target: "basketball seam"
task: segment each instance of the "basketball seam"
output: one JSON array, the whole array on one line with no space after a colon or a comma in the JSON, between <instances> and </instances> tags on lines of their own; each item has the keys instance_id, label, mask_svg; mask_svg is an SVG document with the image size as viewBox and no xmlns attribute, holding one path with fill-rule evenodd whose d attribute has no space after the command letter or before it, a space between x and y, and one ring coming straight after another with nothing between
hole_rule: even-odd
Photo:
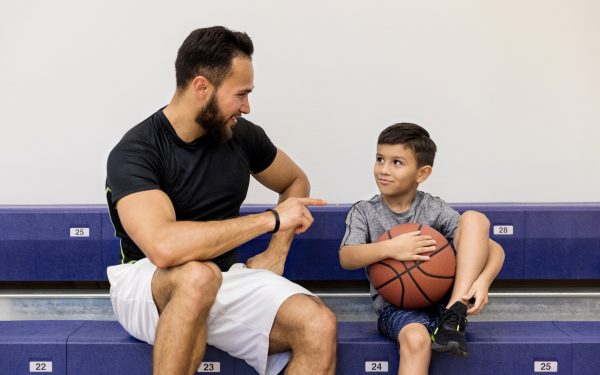
<instances>
[{"instance_id":1,"label":"basketball seam","mask_svg":"<svg viewBox=\"0 0 600 375\"><path fill-rule=\"evenodd\" d=\"M405 268L406 268L406 272L408 275L412 280L414 284L421 293L427 300L432 306L434 303L428 296L421 288L419 284L415 279L404 263L402 263Z\"/></svg>"},{"instance_id":2,"label":"basketball seam","mask_svg":"<svg viewBox=\"0 0 600 375\"><path fill-rule=\"evenodd\" d=\"M417 265L416 264L416 268L421 271L421 272L427 276L434 278L447 279L452 279L455 277L453 276L444 276L434 275L429 273L425 271Z\"/></svg>"},{"instance_id":3,"label":"basketball seam","mask_svg":"<svg viewBox=\"0 0 600 375\"><path fill-rule=\"evenodd\" d=\"M430 257L433 257L447 247L450 243L448 241L445 245L431 254ZM409 268L408 268L405 266L408 272L409 271L417 267L421 264L427 262L425 261L414 261L415 263L415 265L414 265ZM401 276L403 275L407 272L403 272L398 275Z\"/></svg>"},{"instance_id":4,"label":"basketball seam","mask_svg":"<svg viewBox=\"0 0 600 375\"><path fill-rule=\"evenodd\" d=\"M395 279L399 279L401 276L393 267L381 261L380 262L376 262L392 270L396 275L397 276L393 277L382 284L374 288L377 290L389 284L395 280Z\"/></svg>"}]
</instances>

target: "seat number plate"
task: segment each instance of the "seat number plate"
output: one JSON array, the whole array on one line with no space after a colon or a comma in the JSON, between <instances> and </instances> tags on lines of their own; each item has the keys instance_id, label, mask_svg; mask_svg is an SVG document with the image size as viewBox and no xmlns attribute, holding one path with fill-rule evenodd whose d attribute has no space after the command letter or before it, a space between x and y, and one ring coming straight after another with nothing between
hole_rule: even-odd
<instances>
[{"instance_id":1,"label":"seat number plate","mask_svg":"<svg viewBox=\"0 0 600 375\"><path fill-rule=\"evenodd\" d=\"M203 373L220 373L220 362L201 362L198 372Z\"/></svg>"},{"instance_id":2,"label":"seat number plate","mask_svg":"<svg viewBox=\"0 0 600 375\"><path fill-rule=\"evenodd\" d=\"M90 235L90 229L86 227L81 227L83 228L70 228L70 237L89 237Z\"/></svg>"},{"instance_id":3,"label":"seat number plate","mask_svg":"<svg viewBox=\"0 0 600 375\"><path fill-rule=\"evenodd\" d=\"M388 372L388 362L386 361L376 361L370 362L372 361L368 361L366 362L365 363L365 372Z\"/></svg>"},{"instance_id":4,"label":"seat number plate","mask_svg":"<svg viewBox=\"0 0 600 375\"><path fill-rule=\"evenodd\" d=\"M30 361L29 364L29 372L32 373L52 373L53 369L52 368L52 361Z\"/></svg>"},{"instance_id":5,"label":"seat number plate","mask_svg":"<svg viewBox=\"0 0 600 375\"><path fill-rule=\"evenodd\" d=\"M537 373L554 373L558 372L558 362L556 361L534 361L534 372Z\"/></svg>"},{"instance_id":6,"label":"seat number plate","mask_svg":"<svg viewBox=\"0 0 600 375\"><path fill-rule=\"evenodd\" d=\"M494 225L493 228L493 234L496 235L513 235L513 225Z\"/></svg>"}]
</instances>

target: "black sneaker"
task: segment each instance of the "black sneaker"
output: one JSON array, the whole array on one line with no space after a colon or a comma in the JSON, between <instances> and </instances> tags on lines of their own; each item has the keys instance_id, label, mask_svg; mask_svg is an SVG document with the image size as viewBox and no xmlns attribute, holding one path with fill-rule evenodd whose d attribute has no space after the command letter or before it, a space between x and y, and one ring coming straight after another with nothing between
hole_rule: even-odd
<instances>
[{"instance_id":1,"label":"black sneaker","mask_svg":"<svg viewBox=\"0 0 600 375\"><path fill-rule=\"evenodd\" d=\"M468 353L466 339L464 331L468 323L466 317L467 306L459 301L456 301L450 308L445 310L437 323L435 330L431 336L432 340L432 349L441 352L447 352L462 357L467 357Z\"/></svg>"}]
</instances>

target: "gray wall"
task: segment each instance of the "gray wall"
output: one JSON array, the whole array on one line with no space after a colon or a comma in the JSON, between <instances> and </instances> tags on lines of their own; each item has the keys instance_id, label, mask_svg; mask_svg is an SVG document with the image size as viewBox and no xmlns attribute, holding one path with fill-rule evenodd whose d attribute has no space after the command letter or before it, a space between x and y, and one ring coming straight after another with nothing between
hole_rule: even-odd
<instances>
[{"instance_id":1,"label":"gray wall","mask_svg":"<svg viewBox=\"0 0 600 375\"><path fill-rule=\"evenodd\" d=\"M314 195L336 203L351 202L369 197L377 191L371 174L377 134L386 126L399 121L414 121L429 129L439 148L434 174L421 188L452 202L537 202L600 201L600 159L597 154L600 129L600 2L595 0L387 1L144 1L36 1L0 2L0 100L2 112L0 143L0 204L51 204L102 203L106 155L125 131L168 102L174 89L174 60L178 46L193 28L218 24L248 32L255 42L255 91L251 96L252 111L247 117L267 130L273 141L295 159L311 177ZM247 203L272 202L276 196L253 183Z\"/></svg>"}]
</instances>

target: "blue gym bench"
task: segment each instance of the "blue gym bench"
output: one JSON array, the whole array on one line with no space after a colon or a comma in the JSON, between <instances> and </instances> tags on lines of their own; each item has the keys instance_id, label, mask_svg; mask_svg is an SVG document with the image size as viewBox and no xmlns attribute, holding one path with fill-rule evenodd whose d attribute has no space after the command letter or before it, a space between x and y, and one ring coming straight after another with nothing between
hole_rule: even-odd
<instances>
[{"instance_id":1,"label":"blue gym bench","mask_svg":"<svg viewBox=\"0 0 600 375\"><path fill-rule=\"evenodd\" d=\"M105 267L120 262L120 249L106 207L99 205L85 206L0 206L0 281L107 281ZM496 204L456 204L452 206L460 212L473 209L485 213L491 221L490 237L502 245L506 253L506 260L498 280L600 280L600 203L570 204ZM311 209L315 220L313 227L306 233L296 237L286 265L285 276L294 281L336 281L365 280L364 270L346 271L339 266L338 249L344 230L344 219L351 205L331 205ZM240 255L242 262L267 247L269 236L263 235L241 247ZM242 207L241 215L261 212L272 206L248 205Z\"/></svg>"},{"instance_id":2,"label":"blue gym bench","mask_svg":"<svg viewBox=\"0 0 600 375\"><path fill-rule=\"evenodd\" d=\"M470 324L467 335L469 343L470 357L466 359L454 357L444 353L433 353L430 374L463 374L467 375L498 374L516 375L543 372L578 375L597 375L600 367L600 322L474 322ZM88 375L126 374L131 375L151 374L152 347L131 337L114 321L0 321L0 373L13 375L28 374L51 369L51 374ZM397 374L398 352L396 344L377 334L373 322L340 322L338 336L338 374L345 375L376 373ZM256 374L245 362L209 346L200 368L202 373L241 374Z\"/></svg>"},{"instance_id":3,"label":"blue gym bench","mask_svg":"<svg viewBox=\"0 0 600 375\"><path fill-rule=\"evenodd\" d=\"M106 208L100 205L82 206L0 206L0 283L39 282L106 282L105 267L119 262L120 250ZM505 265L498 278L502 280L558 280L571 281L600 280L600 204L458 204L452 206L461 212L472 209L484 212L491 220L490 236L504 247L506 254ZM600 373L600 322L575 322L540 321L536 322L472 322L467 330L471 356L466 360L439 353L433 353L430 374L446 374L449 367L457 374L521 374L550 373L579 375ZM149 374L151 366L151 346L132 338L114 321L0 321L0 375L12 375L38 373L67 374ZM339 266L338 249L344 230L344 219L350 205L330 205L311 209L316 222L308 232L296 238L286 266L285 276L292 280L341 283L365 280L364 270L346 271ZM338 334L338 374L397 373L398 353L395 343L377 334L374 322L340 322ZM255 374L247 364L209 346L200 373ZM243 261L266 248L269 238L266 234L241 247L240 256ZM265 211L267 205L247 205L242 208L242 215Z\"/></svg>"}]
</instances>

